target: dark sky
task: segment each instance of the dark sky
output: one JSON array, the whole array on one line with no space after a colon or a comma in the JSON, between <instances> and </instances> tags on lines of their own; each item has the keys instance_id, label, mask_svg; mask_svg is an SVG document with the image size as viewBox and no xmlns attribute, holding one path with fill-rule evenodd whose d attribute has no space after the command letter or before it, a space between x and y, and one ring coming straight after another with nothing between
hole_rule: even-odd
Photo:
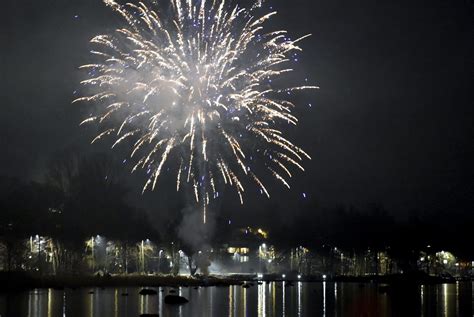
<instances>
[{"instance_id":1,"label":"dark sky","mask_svg":"<svg viewBox=\"0 0 474 317\"><path fill-rule=\"evenodd\" d=\"M364 206L374 203L381 204L396 215L403 216L415 209L428 210L456 208L470 213L473 209L474 178L473 107L472 103L473 47L473 3L467 0L402 0L398 1L380 0L271 0L266 3L280 13L269 25L287 29L295 36L313 33L312 37L303 42L299 73L321 87L318 92L301 94L299 115L301 119L298 128L290 133L314 158L305 164L307 173L297 173L293 179L291 192L275 185L272 201L258 200L251 194L245 208L240 208L227 196L221 207L243 215L278 206L280 219L305 202L302 192L308 194L306 199L323 206L346 205ZM81 119L79 106L70 104L82 75L76 67L90 60L88 40L95 34L111 32L118 19L98 0L25 0L2 3L0 92L2 112L0 118L0 173L27 179L40 180L50 156L70 147L89 152L90 132L77 126ZM148 194L143 201L151 203L157 197L166 198L169 189L161 187L156 193Z\"/></svg>"}]
</instances>

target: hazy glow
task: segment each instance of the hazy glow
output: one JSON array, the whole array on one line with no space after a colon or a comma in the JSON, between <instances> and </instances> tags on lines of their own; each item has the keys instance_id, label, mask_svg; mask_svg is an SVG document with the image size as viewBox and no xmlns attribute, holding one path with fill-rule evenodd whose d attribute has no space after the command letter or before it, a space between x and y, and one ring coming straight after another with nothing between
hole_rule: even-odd
<instances>
[{"instance_id":1,"label":"hazy glow","mask_svg":"<svg viewBox=\"0 0 474 317\"><path fill-rule=\"evenodd\" d=\"M307 36L294 40L290 39L286 31L266 32L263 25L275 12L253 16L260 5L260 0L250 9L232 7L223 0L193 1L170 0L170 7L160 11L157 4L120 4L112 0L103 1L124 19L124 25L112 34L95 36L91 41L95 48L90 52L98 58L96 62L81 66L91 76L82 82L92 93L74 100L74 102L93 102L96 107L81 124L96 123L100 130L93 143L107 136L114 138L112 148L124 143L130 150L130 157L134 163L133 171L143 168L149 176L142 190L155 189L161 173L175 171L177 191L186 185L197 201L205 207L211 199L217 198L222 187L228 185L234 188L243 204L244 179L251 179L266 196L271 196L255 169L267 170L270 176L289 188L288 178L292 176L290 166L304 170L300 162L305 158L310 159L309 155L283 136L282 127L289 124L296 125L298 120L291 112L295 104L285 99L294 91L317 88L313 86L290 87L273 83L278 77L293 70L288 65L300 48L296 43Z\"/></svg>"}]
</instances>

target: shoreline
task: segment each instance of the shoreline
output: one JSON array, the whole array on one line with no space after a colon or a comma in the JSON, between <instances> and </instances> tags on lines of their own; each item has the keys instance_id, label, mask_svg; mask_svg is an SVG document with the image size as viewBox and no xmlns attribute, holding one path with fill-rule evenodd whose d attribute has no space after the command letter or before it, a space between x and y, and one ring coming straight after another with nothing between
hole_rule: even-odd
<instances>
[{"instance_id":1,"label":"shoreline","mask_svg":"<svg viewBox=\"0 0 474 317\"><path fill-rule=\"evenodd\" d=\"M193 277L189 276L155 275L139 275L135 274L125 275L111 275L105 276L83 275L43 275L27 272L0 272L0 291L7 290L21 290L35 288L51 288L58 289L71 288L73 289L87 287L161 287L208 287L212 286L223 287L234 285L242 285L248 282L252 283L263 282L286 282L290 284L297 282L333 282L356 283L365 284L369 283L380 284L432 284L455 283L457 279L415 274L404 274L381 276L336 276L323 279L316 277L307 277L299 279L288 278L284 279L273 276L266 276L257 279L255 275L240 275L218 276L214 275L204 276L200 275ZM460 281L473 281L472 277L459 280Z\"/></svg>"},{"instance_id":2,"label":"shoreline","mask_svg":"<svg viewBox=\"0 0 474 317\"><path fill-rule=\"evenodd\" d=\"M137 286L158 287L163 286L172 287L221 286L240 285L244 282L237 279L221 278L213 276L199 276L195 277L185 276L157 275L123 275L105 276L83 275L42 275L26 272L2 272L0 275L0 291L5 290L12 290L38 288L53 288L58 289L69 288L73 289L87 287L118 287Z\"/></svg>"}]
</instances>

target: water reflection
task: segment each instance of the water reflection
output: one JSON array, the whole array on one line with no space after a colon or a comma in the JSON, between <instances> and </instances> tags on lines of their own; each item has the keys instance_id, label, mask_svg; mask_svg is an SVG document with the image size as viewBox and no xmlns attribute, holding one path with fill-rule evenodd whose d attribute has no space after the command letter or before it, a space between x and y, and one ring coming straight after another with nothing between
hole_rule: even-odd
<instances>
[{"instance_id":1,"label":"water reflection","mask_svg":"<svg viewBox=\"0 0 474 317\"><path fill-rule=\"evenodd\" d=\"M88 299L89 299L89 317L94 317L94 295L96 294L92 294Z\"/></svg>"},{"instance_id":2,"label":"water reflection","mask_svg":"<svg viewBox=\"0 0 474 317\"><path fill-rule=\"evenodd\" d=\"M33 316L33 314L37 312L40 314L41 314L42 310L42 308L40 304L39 290L35 289L35 290L30 291L28 299L28 317Z\"/></svg>"},{"instance_id":3,"label":"water reflection","mask_svg":"<svg viewBox=\"0 0 474 317\"><path fill-rule=\"evenodd\" d=\"M259 284L258 287L258 308L257 306L258 316L261 317L265 317L266 315L266 292L265 287L263 284Z\"/></svg>"},{"instance_id":4,"label":"water reflection","mask_svg":"<svg viewBox=\"0 0 474 317\"><path fill-rule=\"evenodd\" d=\"M63 292L63 296L62 297L63 301L61 302L63 302L62 307L62 316L65 317L66 317L66 292Z\"/></svg>"},{"instance_id":5,"label":"water reflection","mask_svg":"<svg viewBox=\"0 0 474 317\"><path fill-rule=\"evenodd\" d=\"M229 296L228 294L229 310L228 315L229 317L233 317L234 315L234 289L233 287L229 287Z\"/></svg>"},{"instance_id":6,"label":"water reflection","mask_svg":"<svg viewBox=\"0 0 474 317\"><path fill-rule=\"evenodd\" d=\"M243 300L244 308L243 313L244 311L244 316L247 316L247 290L245 287L243 290Z\"/></svg>"},{"instance_id":7,"label":"water reflection","mask_svg":"<svg viewBox=\"0 0 474 317\"><path fill-rule=\"evenodd\" d=\"M444 284L442 285L443 289L442 293L443 299L443 306L442 310L443 314L443 317L446 317L448 313L448 298L447 294L448 290L448 285L446 284Z\"/></svg>"},{"instance_id":8,"label":"water reflection","mask_svg":"<svg viewBox=\"0 0 474 317\"><path fill-rule=\"evenodd\" d=\"M326 315L326 283L328 282L324 281L323 284L323 317L327 316Z\"/></svg>"},{"instance_id":9,"label":"water reflection","mask_svg":"<svg viewBox=\"0 0 474 317\"><path fill-rule=\"evenodd\" d=\"M276 304L277 300L276 295L276 283L271 283L272 297L272 313L274 314L276 310Z\"/></svg>"},{"instance_id":10,"label":"water reflection","mask_svg":"<svg viewBox=\"0 0 474 317\"><path fill-rule=\"evenodd\" d=\"M95 317L108 317L137 316L148 313L157 313L161 316L229 316L233 317L248 316L364 316L405 316L409 315L426 316L472 316L472 294L473 282L436 285L409 285L401 287L387 286L380 287L376 284L336 283L329 282L317 283L296 282L294 285L287 282L264 282L248 289L239 286L198 288L178 288L177 293L191 300L188 304L176 307L163 304L164 296L170 292L170 288L155 288L158 292L157 296L139 296L140 288L81 289L75 290L34 289L30 291L0 295L0 316L55 317L63 316L74 317L84 316ZM124 292L130 295L123 296Z\"/></svg>"},{"instance_id":11,"label":"water reflection","mask_svg":"<svg viewBox=\"0 0 474 317\"><path fill-rule=\"evenodd\" d=\"M159 316L163 316L163 293L161 287L158 292L159 302L158 300L159 305L158 303L159 309L158 308L159 313Z\"/></svg>"},{"instance_id":12,"label":"water reflection","mask_svg":"<svg viewBox=\"0 0 474 317\"><path fill-rule=\"evenodd\" d=\"M420 285L420 301L421 305L420 303L421 309L421 315L422 317L426 316L424 314L425 309L424 300L424 285Z\"/></svg>"},{"instance_id":13,"label":"water reflection","mask_svg":"<svg viewBox=\"0 0 474 317\"><path fill-rule=\"evenodd\" d=\"M302 282L298 282L297 286L297 290L298 306L297 310L298 312L298 316L302 316L302 298L301 300L302 292Z\"/></svg>"},{"instance_id":14,"label":"water reflection","mask_svg":"<svg viewBox=\"0 0 474 317\"><path fill-rule=\"evenodd\" d=\"M286 316L286 312L285 295L285 282L283 282L282 293L282 315L285 316Z\"/></svg>"}]
</instances>

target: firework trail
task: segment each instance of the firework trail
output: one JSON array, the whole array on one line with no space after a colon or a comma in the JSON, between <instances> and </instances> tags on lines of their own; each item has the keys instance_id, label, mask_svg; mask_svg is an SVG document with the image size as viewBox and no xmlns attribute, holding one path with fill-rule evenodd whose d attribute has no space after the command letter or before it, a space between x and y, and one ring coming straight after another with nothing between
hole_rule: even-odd
<instances>
[{"instance_id":1,"label":"firework trail","mask_svg":"<svg viewBox=\"0 0 474 317\"><path fill-rule=\"evenodd\" d=\"M271 197L256 169L268 170L265 177L276 179L289 188L287 178L292 177L291 166L303 170L301 163L304 158L311 159L306 153L284 137L281 127L287 124L297 125L297 118L290 113L295 104L285 99L292 91L317 88L313 86L283 87L275 88L271 81L293 70L286 66L294 53L301 50L297 44L302 38L291 40L285 31L263 32L263 25L276 11L255 18L254 13L262 1L258 1L249 9L234 7L229 10L225 0L171 0L168 8L159 8L156 3L120 4L112 0L103 1L125 20L125 24L111 35L97 35L91 41L96 48L90 52L97 57L98 62L79 67L88 70L89 78L80 83L88 87L89 95L78 98L72 102L94 102L96 111L80 124L97 123L100 131L92 143L108 136L114 138L113 148L122 143L130 145L130 156L135 164L132 170L145 169L148 177L142 191L155 188L164 166L176 166L176 187L178 191L186 185L193 193L197 202L204 207L203 221L206 222L206 206L219 195L219 190L228 185L234 188L243 204L244 179L249 178L260 188L261 193Z\"/></svg>"}]
</instances>

